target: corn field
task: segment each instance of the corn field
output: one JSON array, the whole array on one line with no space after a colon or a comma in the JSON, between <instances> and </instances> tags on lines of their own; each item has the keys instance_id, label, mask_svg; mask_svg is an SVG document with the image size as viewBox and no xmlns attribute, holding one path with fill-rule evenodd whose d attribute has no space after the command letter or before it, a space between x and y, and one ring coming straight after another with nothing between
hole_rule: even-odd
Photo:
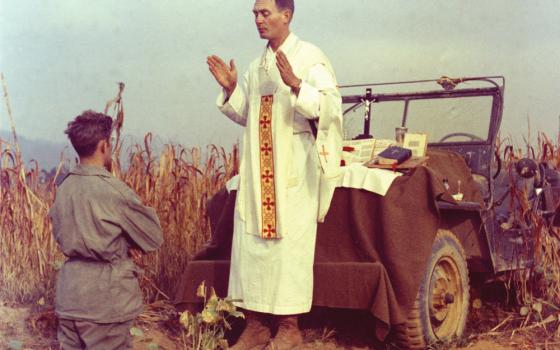
<instances>
[{"instance_id":1,"label":"corn field","mask_svg":"<svg viewBox=\"0 0 560 350\"><path fill-rule=\"evenodd\" d=\"M142 283L149 299L155 297L154 293L169 293L186 263L208 238L210 233L209 225L205 216L206 200L222 187L237 169L237 147L228 153L222 148L210 146L205 149L196 148L186 149L178 145L167 145L159 155L153 155L151 148L151 135L147 134L144 145L136 145L128 150L129 164L126 170L120 168L118 158L114 162L116 175L135 190L146 204L155 208L160 219L165 237L165 242L158 252L144 257L143 265L146 273ZM56 192L54 180L42 185L39 180L39 164L27 170L13 144L2 141L0 189L0 230L0 289L1 297L22 302L35 301L42 297L52 298L55 270L62 264L64 257L60 254L52 237L52 229L48 213Z\"/></svg>"}]
</instances>

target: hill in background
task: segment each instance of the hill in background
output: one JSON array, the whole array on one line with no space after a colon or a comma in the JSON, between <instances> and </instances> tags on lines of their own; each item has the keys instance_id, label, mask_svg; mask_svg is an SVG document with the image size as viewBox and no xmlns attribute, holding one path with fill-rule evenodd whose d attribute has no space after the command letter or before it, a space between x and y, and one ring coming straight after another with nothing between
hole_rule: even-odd
<instances>
[{"instance_id":1,"label":"hill in background","mask_svg":"<svg viewBox=\"0 0 560 350\"><path fill-rule=\"evenodd\" d=\"M28 138L25 135L17 134L20 147L24 162L28 165L30 161L35 160L38 162L40 169L49 170L59 165L62 154L65 160L72 162L78 157L69 142L58 142L41 139ZM144 145L144 139L130 135L123 135L122 155L128 154L127 149L133 145L137 144ZM168 140L162 140L156 136L151 146L154 154L158 154L163 148L164 143L172 142ZM12 132L5 130L0 130L0 140L13 144ZM121 164L125 165L128 163L128 159L121 157ZM2 151L7 147L4 145Z\"/></svg>"},{"instance_id":2,"label":"hill in background","mask_svg":"<svg viewBox=\"0 0 560 350\"><path fill-rule=\"evenodd\" d=\"M26 164L33 160L37 161L41 169L45 169L48 170L58 165L60 161L62 151L64 153L65 158L74 157L74 153L69 143L60 142L56 142L40 139L34 139L28 138L23 135L17 134L18 139L21 151ZM12 132L5 130L0 130L0 139L4 142L13 143ZM4 145L1 149L5 149Z\"/></svg>"}]
</instances>

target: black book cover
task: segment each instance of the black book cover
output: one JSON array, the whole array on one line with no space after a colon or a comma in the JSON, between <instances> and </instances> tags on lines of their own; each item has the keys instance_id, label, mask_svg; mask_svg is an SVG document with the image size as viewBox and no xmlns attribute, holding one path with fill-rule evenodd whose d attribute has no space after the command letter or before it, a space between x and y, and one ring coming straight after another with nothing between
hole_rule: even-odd
<instances>
[{"instance_id":1,"label":"black book cover","mask_svg":"<svg viewBox=\"0 0 560 350\"><path fill-rule=\"evenodd\" d=\"M412 150L397 146L391 146L386 149L378 154L379 159L379 163L382 164L395 163L400 164L409 159L412 155Z\"/></svg>"}]
</instances>

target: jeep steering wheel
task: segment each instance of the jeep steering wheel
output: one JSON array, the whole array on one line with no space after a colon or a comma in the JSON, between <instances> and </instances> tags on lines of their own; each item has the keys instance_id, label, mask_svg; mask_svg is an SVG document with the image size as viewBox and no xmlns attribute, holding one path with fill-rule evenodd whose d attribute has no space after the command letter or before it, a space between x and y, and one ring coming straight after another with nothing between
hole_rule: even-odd
<instances>
[{"instance_id":1,"label":"jeep steering wheel","mask_svg":"<svg viewBox=\"0 0 560 350\"><path fill-rule=\"evenodd\" d=\"M456 132L458 133L452 133L448 134L441 138L438 142L443 142L448 139L454 137L460 137L462 136L470 138L469 142L470 141L484 141L484 139L473 134L460 132Z\"/></svg>"}]
</instances>

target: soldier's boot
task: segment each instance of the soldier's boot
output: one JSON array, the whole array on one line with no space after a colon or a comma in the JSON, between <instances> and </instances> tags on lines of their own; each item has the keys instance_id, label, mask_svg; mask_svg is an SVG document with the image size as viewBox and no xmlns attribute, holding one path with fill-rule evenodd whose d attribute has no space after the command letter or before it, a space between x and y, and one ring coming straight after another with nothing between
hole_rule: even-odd
<instances>
[{"instance_id":1,"label":"soldier's boot","mask_svg":"<svg viewBox=\"0 0 560 350\"><path fill-rule=\"evenodd\" d=\"M271 340L269 344L265 349L268 350L287 350L294 349L303 344L303 337L298 325L298 320L297 316L281 316L279 320L279 324L278 331L275 337Z\"/></svg>"},{"instance_id":2,"label":"soldier's boot","mask_svg":"<svg viewBox=\"0 0 560 350\"><path fill-rule=\"evenodd\" d=\"M265 347L271 339L271 333L269 328L264 321L264 315L246 310L243 310L246 317L246 326L235 345L229 348L231 350L259 350Z\"/></svg>"}]
</instances>

